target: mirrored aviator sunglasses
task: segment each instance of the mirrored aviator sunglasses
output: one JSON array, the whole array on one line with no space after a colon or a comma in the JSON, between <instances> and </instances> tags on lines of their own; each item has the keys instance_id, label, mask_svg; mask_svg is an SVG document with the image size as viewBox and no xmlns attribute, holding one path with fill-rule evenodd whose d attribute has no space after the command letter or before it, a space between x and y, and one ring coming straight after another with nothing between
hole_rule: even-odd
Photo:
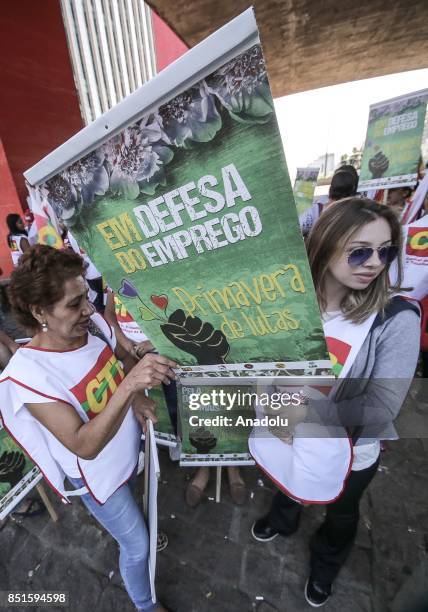
<instances>
[{"instance_id":1,"label":"mirrored aviator sunglasses","mask_svg":"<svg viewBox=\"0 0 428 612\"><path fill-rule=\"evenodd\" d=\"M382 265L386 265L392 263L398 254L398 246L389 245L388 246L384 246L374 249L371 247L360 247L351 251L348 256L348 263L350 267L357 267L362 265L371 258L375 250L377 251L379 259Z\"/></svg>"}]
</instances>

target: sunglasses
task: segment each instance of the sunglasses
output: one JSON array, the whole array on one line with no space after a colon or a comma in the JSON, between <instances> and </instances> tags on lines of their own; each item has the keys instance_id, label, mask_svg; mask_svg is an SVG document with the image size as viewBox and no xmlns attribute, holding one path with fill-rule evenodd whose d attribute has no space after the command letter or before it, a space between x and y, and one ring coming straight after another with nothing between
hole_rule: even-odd
<instances>
[{"instance_id":1,"label":"sunglasses","mask_svg":"<svg viewBox=\"0 0 428 612\"><path fill-rule=\"evenodd\" d=\"M375 249L371 247L359 247L351 251L348 255L347 261L350 267L357 267L362 265L370 259L376 250L379 258L382 265L386 265L392 263L397 256L399 250L397 246L387 245L389 246L382 246Z\"/></svg>"}]
</instances>

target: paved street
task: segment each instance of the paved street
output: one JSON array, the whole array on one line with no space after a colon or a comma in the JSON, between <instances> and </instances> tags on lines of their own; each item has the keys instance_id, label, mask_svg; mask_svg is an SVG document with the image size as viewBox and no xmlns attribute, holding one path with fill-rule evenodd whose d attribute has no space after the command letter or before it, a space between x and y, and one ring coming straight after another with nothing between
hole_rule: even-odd
<instances>
[{"instance_id":1,"label":"paved street","mask_svg":"<svg viewBox=\"0 0 428 612\"><path fill-rule=\"evenodd\" d=\"M160 452L161 476L158 499L160 528L169 535L169 547L158 555L157 587L159 599L176 612L297 612L310 610L303 597L303 589L307 575L309 538L323 519L323 508L315 506L305 508L299 531L287 539L280 537L269 543L257 543L250 535L251 524L269 508L275 487L254 468L246 468L243 473L252 496L245 507L234 506L229 495L227 480L224 474L221 504L214 503L214 473L204 502L194 511L184 505L183 491L192 471L170 461L168 453L163 448ZM361 507L361 520L355 548L336 582L334 595L324 609L329 612L427 612L428 602L422 603L418 596L428 592L428 436L419 440L411 437L427 434L428 405L414 402L414 390L400 415L401 433L409 437L388 444L388 450L383 453L379 472L364 496ZM79 501L66 508L49 492L61 519L55 524L45 515L16 522L9 519L0 533L0 590L69 590L71 612L132 612L133 608L121 583L116 544L109 535L101 530ZM9 316L3 326L17 336ZM142 477L136 495L141 499Z\"/></svg>"},{"instance_id":2,"label":"paved street","mask_svg":"<svg viewBox=\"0 0 428 612\"><path fill-rule=\"evenodd\" d=\"M314 506L306 508L299 532L288 539L280 538L265 544L254 541L249 533L252 522L269 508L274 489L254 468L247 468L244 475L253 497L242 509L233 505L224 478L221 504L209 499L195 510L188 509L183 502L183 489L190 472L171 462L166 451L161 451L162 472L159 493L160 526L169 536L169 547L158 556L157 582L159 598L176 612L249 612L253 610L291 612L311 609L305 604L302 594L308 566L308 539L322 519L324 509ZM428 515L426 509L428 476L427 441L403 440L388 445L378 474L364 498L362 505L362 519L354 551L336 583L334 596L325 609L332 612L375 612L412 610L405 607L428 582ZM68 508L55 501L61 519L56 525L45 515L18 523L9 520L0 534L0 589L22 589L26 590L63 589L70 591L72 611L110 612L134 610L121 584L117 561L117 549L113 540L101 530L78 501ZM208 490L208 497L214 497L214 477Z\"/></svg>"}]
</instances>

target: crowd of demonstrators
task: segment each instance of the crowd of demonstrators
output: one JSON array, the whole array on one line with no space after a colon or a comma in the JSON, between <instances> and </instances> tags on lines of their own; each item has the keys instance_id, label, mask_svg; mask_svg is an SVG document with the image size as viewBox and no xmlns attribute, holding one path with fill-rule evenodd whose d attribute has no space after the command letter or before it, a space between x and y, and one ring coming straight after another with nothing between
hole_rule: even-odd
<instances>
[{"instance_id":1,"label":"crowd of demonstrators","mask_svg":"<svg viewBox=\"0 0 428 612\"><path fill-rule=\"evenodd\" d=\"M331 595L333 582L351 550L359 520L359 503L363 493L375 475L378 467L380 449L379 438L396 438L392 422L398 414L414 374L418 358L420 325L418 308L398 296L401 285L389 287L388 268L400 251L402 236L398 220L389 208L367 199L351 198L333 203L321 216L311 231L307 244L309 260L326 333L326 326L338 328L338 322L347 323L348 328L370 322L365 338L348 372L349 388L341 387L340 396L307 407L306 421L320 420L324 423L350 427L354 449L352 470L340 498L328 505L325 520L310 542L311 555L310 574L305 589L305 598L313 606L322 606ZM252 528L253 538L263 542L269 541L279 535L288 536L297 530L303 506L283 492L278 491L268 514L255 522ZM354 381L364 381L364 389L359 385L355 388ZM388 388L382 395L379 390L386 384ZM345 330L344 340L350 337Z\"/></svg>"},{"instance_id":2,"label":"crowd of demonstrators","mask_svg":"<svg viewBox=\"0 0 428 612\"><path fill-rule=\"evenodd\" d=\"M65 503L73 495L79 495L91 514L118 541L120 549L119 566L127 592L138 610L163 611L163 606L152 604L148 563L148 535L144 520L132 494L136 472L142 430L147 416L155 420L153 402L146 397L145 390L161 383L167 384L175 378L173 361L152 353L136 362L117 345L113 330L88 302L84 260L69 250L59 250L37 244L26 252L12 275L9 291L12 306L20 323L34 332L31 341L15 353L1 376L2 418L5 427L41 468L46 478ZM64 481L66 477L73 490L66 489Z\"/></svg>"},{"instance_id":3,"label":"crowd of demonstrators","mask_svg":"<svg viewBox=\"0 0 428 612\"><path fill-rule=\"evenodd\" d=\"M163 385L175 431L177 426L175 377L172 369L178 364L156 353L152 344L145 336L136 341L125 335L116 318L113 292L104 289L103 278L64 225L60 227L64 250L34 244L38 236L33 224L28 236L20 215L8 215L7 222L10 231L8 241L15 267L9 289L12 308L19 322L28 329L32 340L21 349L5 334L0 333L0 392L3 398L1 412L5 426L40 467L59 496L68 504L70 497L77 494L96 520L118 541L120 549L120 571L129 596L139 610L165 610L151 601L148 567L148 532L133 495L141 434L147 417L156 421L153 402L146 397L145 390L157 385ZM333 328L367 330L345 378L365 381L364 391L352 385L341 387L341 395L306 406L304 419L311 422L321 421L346 427L352 435L353 463L341 496L327 505L326 519L311 540L311 567L305 590L306 600L313 606L322 606L332 594L332 585L352 548L358 524L360 498L375 475L379 464L380 439L394 439L396 435L392 424L404 400L417 363L420 338L420 313L417 306L401 298L401 258L403 234L400 222L409 203L409 188L390 189L383 204L357 196L358 174L352 165L343 165L333 175L327 202L316 202L301 222L326 335ZM269 513L253 523L252 536L264 543L280 535L287 536L297 530L304 504L286 490L278 490ZM185 489L185 502L191 509L203 502L211 468L199 468ZM239 468L229 467L228 474L232 501L244 505L249 495ZM390 264L396 265L395 283L390 280ZM379 387L387 379L387 395L379 394Z\"/></svg>"},{"instance_id":4,"label":"crowd of demonstrators","mask_svg":"<svg viewBox=\"0 0 428 612\"><path fill-rule=\"evenodd\" d=\"M319 197L314 199L313 205L300 216L299 220L302 233L306 237L320 216L333 202L357 195L359 175L355 167L350 164L343 164L336 169L332 177L329 188L328 197ZM409 222L406 212L411 208L412 203L412 199L417 193L417 189L415 190L409 186L389 188L385 193L382 189L371 196L377 201L384 202L396 215L399 220L404 224ZM418 205L416 216L412 220L425 215L428 211L428 190L425 179L418 182L423 188L423 200L422 205Z\"/></svg>"}]
</instances>

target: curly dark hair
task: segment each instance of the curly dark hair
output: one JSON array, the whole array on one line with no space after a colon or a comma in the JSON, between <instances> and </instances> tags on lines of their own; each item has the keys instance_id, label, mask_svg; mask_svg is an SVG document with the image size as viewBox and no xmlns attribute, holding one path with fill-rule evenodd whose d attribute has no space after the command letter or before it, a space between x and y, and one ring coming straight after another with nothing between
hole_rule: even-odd
<instances>
[{"instance_id":1,"label":"curly dark hair","mask_svg":"<svg viewBox=\"0 0 428 612\"><path fill-rule=\"evenodd\" d=\"M87 265L81 256L70 250L60 250L44 245L34 245L21 256L18 267L13 271L8 289L9 299L13 310L19 323L28 329L36 330L40 327L39 322L32 315L30 306L51 307L65 295L64 286L65 282L80 275L85 276Z\"/></svg>"}]
</instances>

